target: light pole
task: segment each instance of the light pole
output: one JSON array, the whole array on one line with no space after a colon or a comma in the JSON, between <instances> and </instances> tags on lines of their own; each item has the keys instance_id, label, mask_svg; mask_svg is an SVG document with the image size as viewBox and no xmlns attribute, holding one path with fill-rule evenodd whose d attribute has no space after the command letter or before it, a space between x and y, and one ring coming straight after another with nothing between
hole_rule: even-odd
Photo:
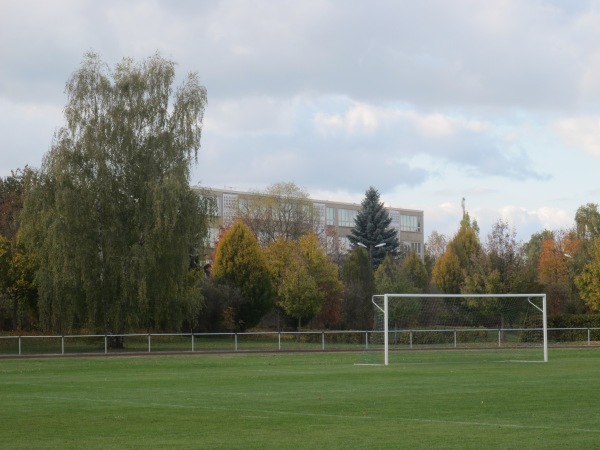
<instances>
[{"instance_id":1,"label":"light pole","mask_svg":"<svg viewBox=\"0 0 600 450\"><path fill-rule=\"evenodd\" d=\"M369 259L371 267L373 268L372 257L372 249L375 248L380 248L385 246L387 244L384 242L380 243L373 246L368 246L364 244L361 242L357 242L357 246L358 245L366 249L368 249L369 253Z\"/></svg>"}]
</instances>

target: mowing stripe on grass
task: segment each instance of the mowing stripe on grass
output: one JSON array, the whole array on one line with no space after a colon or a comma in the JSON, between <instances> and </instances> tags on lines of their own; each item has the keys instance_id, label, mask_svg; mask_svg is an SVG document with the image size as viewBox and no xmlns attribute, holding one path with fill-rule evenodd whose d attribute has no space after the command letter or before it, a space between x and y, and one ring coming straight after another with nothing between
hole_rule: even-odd
<instances>
[{"instance_id":1,"label":"mowing stripe on grass","mask_svg":"<svg viewBox=\"0 0 600 450\"><path fill-rule=\"evenodd\" d=\"M303 412L248 408L232 408L209 406L151 402L147 403L110 399L97 399L48 396L31 396L31 398L46 400L75 401L74 402L84 401L92 403L106 403L121 404L136 407L145 408L149 407L162 408L219 411L233 413L245 413L240 417L268 419L268 417L255 415L260 414L281 415L303 417L314 417L340 419L351 419L385 421L392 421L440 424L462 426L469 426L518 429L529 430L564 431L600 434L600 429L578 428L566 428L551 426L543 426L503 423L498 423L452 420L400 417L382 417L371 415L354 415L332 414Z\"/></svg>"}]
</instances>

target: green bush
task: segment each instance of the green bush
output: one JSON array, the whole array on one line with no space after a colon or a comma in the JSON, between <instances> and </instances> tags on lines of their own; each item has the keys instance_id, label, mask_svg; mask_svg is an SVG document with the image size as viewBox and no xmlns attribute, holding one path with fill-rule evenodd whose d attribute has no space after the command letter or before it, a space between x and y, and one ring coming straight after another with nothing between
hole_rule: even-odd
<instances>
[{"instance_id":1,"label":"green bush","mask_svg":"<svg viewBox=\"0 0 600 450\"><path fill-rule=\"evenodd\" d=\"M564 315L557 315L548 317L549 336L552 341L557 342L568 342L587 341L587 328L600 328L600 314L566 314ZM593 330L591 337L592 341L600 339L600 330ZM567 330L556 331L555 328L565 329Z\"/></svg>"}]
</instances>

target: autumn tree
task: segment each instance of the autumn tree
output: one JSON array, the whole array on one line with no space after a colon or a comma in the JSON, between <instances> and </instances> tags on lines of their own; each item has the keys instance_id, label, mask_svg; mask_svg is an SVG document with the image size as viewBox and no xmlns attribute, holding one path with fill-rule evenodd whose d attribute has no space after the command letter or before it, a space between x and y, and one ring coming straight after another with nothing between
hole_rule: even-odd
<instances>
[{"instance_id":1,"label":"autumn tree","mask_svg":"<svg viewBox=\"0 0 600 450\"><path fill-rule=\"evenodd\" d=\"M316 283L309 274L306 262L302 256L297 241L291 241L279 238L268 246L265 250L266 258L276 297L275 305L282 311L297 321L298 327L300 327L302 318L315 313L321 300Z\"/></svg>"},{"instance_id":2,"label":"autumn tree","mask_svg":"<svg viewBox=\"0 0 600 450\"><path fill-rule=\"evenodd\" d=\"M449 240L447 236L434 230L430 234L425 244L424 259L425 266L431 278L433 268L438 259L443 255L446 249Z\"/></svg>"},{"instance_id":3,"label":"autumn tree","mask_svg":"<svg viewBox=\"0 0 600 450\"><path fill-rule=\"evenodd\" d=\"M185 77L181 86L173 90L176 64L157 54L138 63L126 58L112 70L95 53L88 53L79 69L73 73L66 85L65 125L56 132L51 148L44 158L41 170L33 176L26 195L22 225L28 248L35 250L39 265L37 276L40 297L39 308L43 327L60 333L86 326L108 334L120 334L132 329L171 330L197 314L202 301L188 272L190 248L200 245L207 228L206 214L189 185L191 164L197 159L206 94L195 73Z\"/></svg>"},{"instance_id":4,"label":"autumn tree","mask_svg":"<svg viewBox=\"0 0 600 450\"><path fill-rule=\"evenodd\" d=\"M460 293L465 279L462 267L459 259L453 247L449 245L444 253L437 261L433 268L432 275L432 283L444 293L452 294L456 294Z\"/></svg>"},{"instance_id":5,"label":"autumn tree","mask_svg":"<svg viewBox=\"0 0 600 450\"><path fill-rule=\"evenodd\" d=\"M539 262L542 251L543 241L547 239L553 239L553 233L549 230L544 230L540 232L532 234L529 241L524 244L524 252L526 263L526 270L529 277L536 280L538 285L531 289L532 291L539 292L543 291L541 286L540 286L538 274Z\"/></svg>"},{"instance_id":6,"label":"autumn tree","mask_svg":"<svg viewBox=\"0 0 600 450\"><path fill-rule=\"evenodd\" d=\"M541 290L546 293L550 314L569 314L585 312L586 307L577 290L575 282L576 273L581 271L584 265L582 252L579 251L580 243L575 230L559 230L559 231L544 233L538 258L537 273L537 280Z\"/></svg>"},{"instance_id":7,"label":"autumn tree","mask_svg":"<svg viewBox=\"0 0 600 450\"><path fill-rule=\"evenodd\" d=\"M386 254L394 256L398 255L400 245L398 235L395 229L390 227L391 219L383 204L380 200L380 194L374 187L370 187L366 192L364 198L361 203L361 209L358 213L355 219L355 226L351 229L348 239L353 246L364 245L368 250L373 269L376 269L378 265L382 262Z\"/></svg>"},{"instance_id":8,"label":"autumn tree","mask_svg":"<svg viewBox=\"0 0 600 450\"><path fill-rule=\"evenodd\" d=\"M494 291L489 293L534 292L536 287L535 279L530 272L527 271L527 262L524 245L516 239L516 230L505 221L500 219L492 227L486 239L484 250L488 258L489 266L487 269L488 273L497 272L499 281L494 287Z\"/></svg>"},{"instance_id":9,"label":"autumn tree","mask_svg":"<svg viewBox=\"0 0 600 450\"><path fill-rule=\"evenodd\" d=\"M463 292L464 285L468 277L473 275L475 268L475 262L481 254L482 248L478 235L479 228L476 221L471 221L468 213L464 214L460 228L456 234L448 244L445 253L437 260L432 272L432 283L445 293L450 293L455 294Z\"/></svg>"},{"instance_id":10,"label":"autumn tree","mask_svg":"<svg viewBox=\"0 0 600 450\"><path fill-rule=\"evenodd\" d=\"M579 291L582 298L590 308L596 311L600 311L600 236L593 238L589 252L589 261L585 266L582 272L575 277L575 283Z\"/></svg>"},{"instance_id":11,"label":"autumn tree","mask_svg":"<svg viewBox=\"0 0 600 450\"><path fill-rule=\"evenodd\" d=\"M11 171L11 175L4 177L0 177L0 318L0 329L15 329L31 328L37 326L37 292L34 281L36 268L32 252L26 250L19 237L19 218L23 205L26 180L31 171L27 166L24 170Z\"/></svg>"},{"instance_id":12,"label":"autumn tree","mask_svg":"<svg viewBox=\"0 0 600 450\"><path fill-rule=\"evenodd\" d=\"M19 242L11 242L0 234L0 329L8 329L17 330L37 327L38 321L37 301L38 297L35 279L36 263L32 253L27 251Z\"/></svg>"},{"instance_id":13,"label":"autumn tree","mask_svg":"<svg viewBox=\"0 0 600 450\"><path fill-rule=\"evenodd\" d=\"M5 329L13 329L13 314L15 311L16 304L11 299L9 292L13 282L10 272L12 265L12 247L9 241L4 236L0 234L0 330Z\"/></svg>"},{"instance_id":14,"label":"autumn tree","mask_svg":"<svg viewBox=\"0 0 600 450\"><path fill-rule=\"evenodd\" d=\"M19 169L11 171L11 175L4 177L0 177L0 234L9 241L16 242L19 225L19 215L23 207L25 183L25 179L30 170L27 166L25 169Z\"/></svg>"},{"instance_id":15,"label":"autumn tree","mask_svg":"<svg viewBox=\"0 0 600 450\"><path fill-rule=\"evenodd\" d=\"M302 236L320 229L321 221L320 214L311 201L307 192L291 182L281 182L270 185L264 192L258 192L245 198L240 198L238 215L253 231L262 246L265 246L279 238L290 240L297 240Z\"/></svg>"},{"instance_id":16,"label":"autumn tree","mask_svg":"<svg viewBox=\"0 0 600 450\"><path fill-rule=\"evenodd\" d=\"M339 305L341 301L342 287L338 277L338 270L336 265L329 261L318 241L316 234L310 233L295 241L290 241L280 238L271 244L266 250L268 264L277 295L277 305L288 315L296 320L300 329L303 319L308 320L321 311L320 320L339 321L333 314L339 317Z\"/></svg>"},{"instance_id":17,"label":"autumn tree","mask_svg":"<svg viewBox=\"0 0 600 450\"><path fill-rule=\"evenodd\" d=\"M558 250L553 236L542 241L542 248L539 259L538 268L538 280L544 286L548 299L548 304L549 314L557 314L561 312L561 304L565 302L568 297L569 293L567 258L562 251Z\"/></svg>"},{"instance_id":18,"label":"autumn tree","mask_svg":"<svg viewBox=\"0 0 600 450\"><path fill-rule=\"evenodd\" d=\"M225 312L227 316L224 320L230 330L244 330L257 324L263 316L273 308L274 304L273 287L265 256L261 250L257 240L251 229L242 220L236 220L220 239L216 249L212 270L212 275L219 284L237 288L243 297L240 303L229 307Z\"/></svg>"},{"instance_id":19,"label":"autumn tree","mask_svg":"<svg viewBox=\"0 0 600 450\"><path fill-rule=\"evenodd\" d=\"M596 237L600 236L600 212L598 209L598 205L593 203L589 203L580 207L576 210L575 220L577 237L583 241L593 241Z\"/></svg>"},{"instance_id":20,"label":"autumn tree","mask_svg":"<svg viewBox=\"0 0 600 450\"><path fill-rule=\"evenodd\" d=\"M316 322L326 328L331 328L340 324L341 316L341 305L343 293L343 286L339 276L339 270L337 264L329 260L323 248L320 244L317 234L311 232L301 237L299 242L300 250L306 262L310 276L314 279L322 296L322 300L319 308L317 311Z\"/></svg>"},{"instance_id":21,"label":"autumn tree","mask_svg":"<svg viewBox=\"0 0 600 450\"><path fill-rule=\"evenodd\" d=\"M471 221L467 212L463 219L459 230L449 244L454 250L465 273L468 274L473 267L474 263L474 258L483 250L479 238L479 228L475 220Z\"/></svg>"}]
</instances>

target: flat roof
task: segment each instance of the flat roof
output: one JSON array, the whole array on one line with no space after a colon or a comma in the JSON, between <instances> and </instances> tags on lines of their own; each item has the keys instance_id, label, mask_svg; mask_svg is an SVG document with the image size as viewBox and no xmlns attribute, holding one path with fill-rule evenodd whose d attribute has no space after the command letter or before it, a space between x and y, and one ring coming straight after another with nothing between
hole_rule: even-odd
<instances>
[{"instance_id":1,"label":"flat roof","mask_svg":"<svg viewBox=\"0 0 600 450\"><path fill-rule=\"evenodd\" d=\"M200 190L213 191L222 193L244 195L265 195L265 193L258 191L243 191L231 189L223 188L218 188L197 186L193 186L192 189ZM316 203L329 203L338 205L342 206L346 206L361 207L361 203L354 203L344 202L333 200L328 200L316 199L309 196L309 200ZM386 205L384 201L384 206L389 209L399 210L424 214L424 210L418 210L407 208L398 207Z\"/></svg>"}]
</instances>

